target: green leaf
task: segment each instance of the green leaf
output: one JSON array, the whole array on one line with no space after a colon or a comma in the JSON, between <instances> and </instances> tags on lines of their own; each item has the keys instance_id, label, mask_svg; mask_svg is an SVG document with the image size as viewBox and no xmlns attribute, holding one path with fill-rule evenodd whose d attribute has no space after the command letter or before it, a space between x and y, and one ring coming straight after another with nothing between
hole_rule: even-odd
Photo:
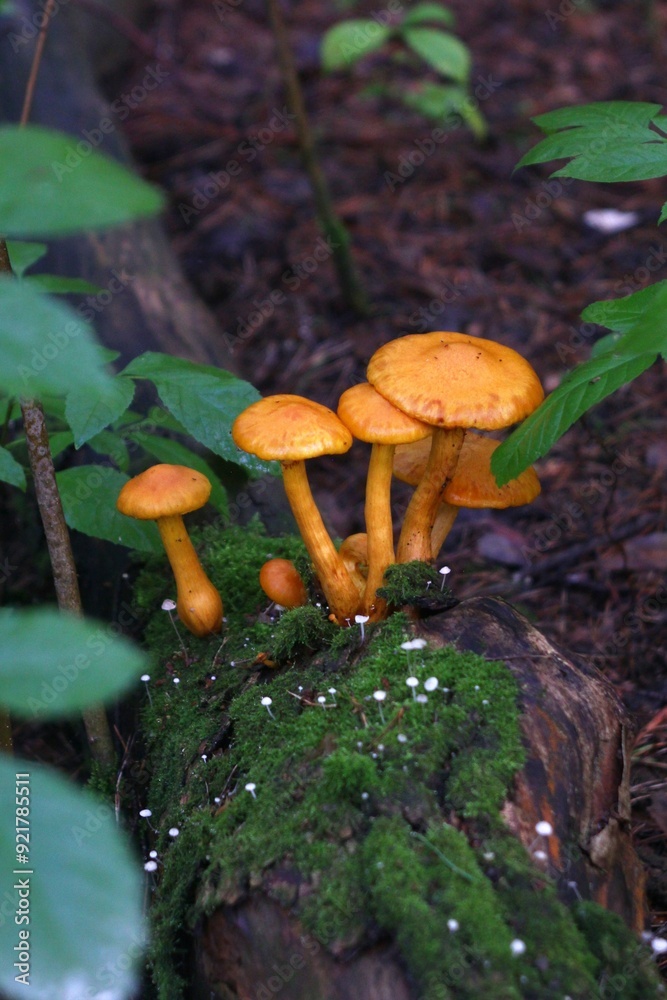
<instances>
[{"instance_id":1,"label":"green leaf","mask_svg":"<svg viewBox=\"0 0 667 1000\"><path fill-rule=\"evenodd\" d=\"M0 925L0 990L9 1000L75 998L120 1000L133 994L139 982L135 969L145 943L146 933L142 917L143 875L116 820L113 805L77 788L73 782L42 766L29 761L2 755L0 762L0 863L3 873L4 916ZM13 964L21 958L17 945L29 943L29 983L15 981L22 971ZM17 862L17 830L29 830L28 852L28 864ZM29 922L18 924L15 910L21 912L19 880L28 891ZM29 820L29 828L17 821L17 808L30 810L19 817ZM17 805L27 799L29 805Z\"/></svg>"},{"instance_id":2,"label":"green leaf","mask_svg":"<svg viewBox=\"0 0 667 1000\"><path fill-rule=\"evenodd\" d=\"M7 247L11 265L14 273L17 277L21 278L27 270L47 253L48 248L46 244L34 242L7 240Z\"/></svg>"},{"instance_id":3,"label":"green leaf","mask_svg":"<svg viewBox=\"0 0 667 1000\"><path fill-rule=\"evenodd\" d=\"M28 285L10 278L0 278L0 352L3 362L0 366L0 387L12 394L21 396L54 394L63 394L80 386L87 386L90 392L105 393L112 380L102 366L100 353L88 324L66 305L43 295Z\"/></svg>"},{"instance_id":4,"label":"green leaf","mask_svg":"<svg viewBox=\"0 0 667 1000\"><path fill-rule=\"evenodd\" d=\"M146 658L140 649L121 637L107 624L93 622L47 608L20 610L4 607L0 612L0 699L12 712L25 717L55 718L74 713L85 707L114 699L136 682L146 665Z\"/></svg>"},{"instance_id":5,"label":"green leaf","mask_svg":"<svg viewBox=\"0 0 667 1000\"><path fill-rule=\"evenodd\" d=\"M610 182L641 180L664 175L667 171L667 140L650 126L660 110L660 105L635 102L600 102L579 107L560 109L532 119L548 136L522 157L516 168L557 159L570 159L570 163L555 172L550 176L566 176L584 180Z\"/></svg>"},{"instance_id":6,"label":"green leaf","mask_svg":"<svg viewBox=\"0 0 667 1000\"><path fill-rule=\"evenodd\" d=\"M156 387L163 404L182 425L188 433L214 453L257 474L278 473L278 464L263 462L237 448L231 437L231 426L237 415L260 397L254 387L226 371L212 366L201 365L155 352L146 352L128 365L123 374L152 381Z\"/></svg>"},{"instance_id":7,"label":"green leaf","mask_svg":"<svg viewBox=\"0 0 667 1000\"><path fill-rule=\"evenodd\" d=\"M137 520L121 514L116 510L116 501L120 490L129 477L123 473L108 466L96 465L87 465L64 470L55 475L61 495L66 522L69 527L88 535L145 552L158 553L163 551L157 528L154 522Z\"/></svg>"},{"instance_id":8,"label":"green leaf","mask_svg":"<svg viewBox=\"0 0 667 1000\"><path fill-rule=\"evenodd\" d=\"M667 220L667 202L665 202L662 207L662 209L658 221L658 225Z\"/></svg>"},{"instance_id":9,"label":"green leaf","mask_svg":"<svg viewBox=\"0 0 667 1000\"><path fill-rule=\"evenodd\" d=\"M426 21L442 23L449 27L454 27L455 23L455 15L450 9L438 3L426 2L422 2L415 5L408 10L402 22L403 25L412 25L421 23Z\"/></svg>"},{"instance_id":10,"label":"green leaf","mask_svg":"<svg viewBox=\"0 0 667 1000\"><path fill-rule=\"evenodd\" d=\"M46 274L39 274L26 277L24 281L39 291L54 294L96 294L101 291L101 288L83 279Z\"/></svg>"},{"instance_id":11,"label":"green leaf","mask_svg":"<svg viewBox=\"0 0 667 1000\"><path fill-rule=\"evenodd\" d=\"M436 29L426 28L406 28L401 33L407 45L436 71L461 83L467 82L469 76L471 60L469 50L466 45L453 35Z\"/></svg>"},{"instance_id":12,"label":"green leaf","mask_svg":"<svg viewBox=\"0 0 667 1000\"><path fill-rule=\"evenodd\" d=\"M644 354L632 357L616 355L617 346L613 354L606 354L581 364L568 375L561 384L501 445L492 456L491 467L498 484L502 485L515 478L526 468L549 451L552 446L582 414L624 384L635 378L655 361L656 354Z\"/></svg>"},{"instance_id":13,"label":"green leaf","mask_svg":"<svg viewBox=\"0 0 667 1000\"><path fill-rule=\"evenodd\" d=\"M613 352L629 356L642 354L659 353L663 358L667 357L667 281L662 281L655 287L655 294L649 301L635 324L630 327L618 341Z\"/></svg>"},{"instance_id":14,"label":"green leaf","mask_svg":"<svg viewBox=\"0 0 667 1000\"><path fill-rule=\"evenodd\" d=\"M6 448L0 446L0 481L4 482L17 487L25 492L26 484L25 471L23 467L12 455Z\"/></svg>"},{"instance_id":15,"label":"green leaf","mask_svg":"<svg viewBox=\"0 0 667 1000\"><path fill-rule=\"evenodd\" d=\"M208 478L212 486L210 502L224 517L228 512L228 506L226 490L219 478L206 461L179 442L153 434L141 432L131 432L128 437L160 462L179 465L194 468Z\"/></svg>"},{"instance_id":16,"label":"green leaf","mask_svg":"<svg viewBox=\"0 0 667 1000\"><path fill-rule=\"evenodd\" d=\"M328 72L347 68L368 54L382 48L392 33L392 29L373 19L351 19L334 26L326 32L322 39L321 50L322 67Z\"/></svg>"},{"instance_id":17,"label":"green leaf","mask_svg":"<svg viewBox=\"0 0 667 1000\"><path fill-rule=\"evenodd\" d=\"M131 379L116 375L110 382L107 391L101 393L83 385L78 387L67 395L65 412L66 418L74 434L75 444L77 448L115 421L126 411L131 404L134 396L135 386Z\"/></svg>"},{"instance_id":18,"label":"green leaf","mask_svg":"<svg viewBox=\"0 0 667 1000\"><path fill-rule=\"evenodd\" d=\"M443 123L446 129L456 128L458 123L447 122L448 116L459 115L478 139L483 139L487 133L486 121L480 111L470 103L468 89L458 84L447 85L428 82L409 90L403 89L396 94L406 106L418 111L426 117L434 121Z\"/></svg>"},{"instance_id":19,"label":"green leaf","mask_svg":"<svg viewBox=\"0 0 667 1000\"><path fill-rule=\"evenodd\" d=\"M125 441L119 432L115 430L102 430L87 442L89 447L101 455L108 456L119 469L124 472L129 472L130 458L128 449Z\"/></svg>"},{"instance_id":20,"label":"green leaf","mask_svg":"<svg viewBox=\"0 0 667 1000\"><path fill-rule=\"evenodd\" d=\"M10 237L57 236L116 225L154 214L162 209L163 200L158 191L116 162L91 149L83 156L76 137L35 125L25 126L6 125L0 127L0 232Z\"/></svg>"},{"instance_id":21,"label":"green leaf","mask_svg":"<svg viewBox=\"0 0 667 1000\"><path fill-rule=\"evenodd\" d=\"M625 333L635 325L648 307L652 305L658 292L662 289L667 289L667 281L663 280L641 290L618 299L597 301L591 304L584 309L581 316L584 321L606 327L616 332Z\"/></svg>"},{"instance_id":22,"label":"green leaf","mask_svg":"<svg viewBox=\"0 0 667 1000\"><path fill-rule=\"evenodd\" d=\"M49 433L49 442L53 460L67 448L73 445L73 434L69 431L57 431Z\"/></svg>"}]
</instances>

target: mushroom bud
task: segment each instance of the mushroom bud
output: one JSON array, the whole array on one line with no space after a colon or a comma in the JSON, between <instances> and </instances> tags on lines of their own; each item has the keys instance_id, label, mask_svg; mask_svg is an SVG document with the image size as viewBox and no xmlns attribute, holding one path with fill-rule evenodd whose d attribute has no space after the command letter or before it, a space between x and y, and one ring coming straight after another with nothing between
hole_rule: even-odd
<instances>
[{"instance_id":1,"label":"mushroom bud","mask_svg":"<svg viewBox=\"0 0 667 1000\"><path fill-rule=\"evenodd\" d=\"M291 609L302 606L308 603L308 593L299 572L290 560L279 558L274 558L264 563L259 572L260 586L269 599L284 608Z\"/></svg>"},{"instance_id":2,"label":"mushroom bud","mask_svg":"<svg viewBox=\"0 0 667 1000\"><path fill-rule=\"evenodd\" d=\"M222 626L223 606L220 594L207 577L187 533L182 516L203 506L210 496L211 484L205 476L197 471L180 465L158 464L128 481L123 487L117 500L117 508L122 514L142 520L155 520L174 575L177 589L176 610L183 624L199 638L220 631Z\"/></svg>"}]
</instances>

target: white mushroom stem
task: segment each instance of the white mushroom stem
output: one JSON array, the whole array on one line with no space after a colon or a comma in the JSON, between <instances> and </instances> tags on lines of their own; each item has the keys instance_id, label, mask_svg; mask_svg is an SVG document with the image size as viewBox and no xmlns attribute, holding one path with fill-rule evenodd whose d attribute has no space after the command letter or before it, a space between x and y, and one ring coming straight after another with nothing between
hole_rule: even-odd
<instances>
[{"instance_id":1,"label":"white mushroom stem","mask_svg":"<svg viewBox=\"0 0 667 1000\"><path fill-rule=\"evenodd\" d=\"M432 437L431 449L423 477L416 489L407 509L397 548L397 562L402 563L417 560L428 562L432 559L431 533L435 522L442 494L455 471L465 434L465 430L461 428L435 428Z\"/></svg>"},{"instance_id":2,"label":"white mushroom stem","mask_svg":"<svg viewBox=\"0 0 667 1000\"><path fill-rule=\"evenodd\" d=\"M375 621L386 617L386 601L376 596L376 590L382 585L386 569L395 562L393 538L393 523L391 507L391 484L393 472L394 445L376 443L372 447L366 486L365 517L368 551L368 573L362 606L363 613Z\"/></svg>"},{"instance_id":3,"label":"white mushroom stem","mask_svg":"<svg viewBox=\"0 0 667 1000\"><path fill-rule=\"evenodd\" d=\"M282 462L285 492L331 612L340 624L351 623L357 611L359 600L359 593L325 527L312 495L303 461Z\"/></svg>"},{"instance_id":4,"label":"white mushroom stem","mask_svg":"<svg viewBox=\"0 0 667 1000\"><path fill-rule=\"evenodd\" d=\"M221 630L223 614L223 604L219 593L208 578L202 567L180 515L170 515L156 518L163 544L174 575L177 589L176 609L180 619L193 634L202 637Z\"/></svg>"}]
</instances>

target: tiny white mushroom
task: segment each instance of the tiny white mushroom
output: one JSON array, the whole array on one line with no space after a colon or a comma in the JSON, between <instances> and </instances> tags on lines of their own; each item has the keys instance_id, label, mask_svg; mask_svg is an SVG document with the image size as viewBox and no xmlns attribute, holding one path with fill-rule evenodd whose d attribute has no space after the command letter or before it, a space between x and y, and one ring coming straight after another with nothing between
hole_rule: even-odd
<instances>
[{"instance_id":1,"label":"tiny white mushroom","mask_svg":"<svg viewBox=\"0 0 667 1000\"><path fill-rule=\"evenodd\" d=\"M152 872L156 871L158 867L157 862L153 860L148 860L144 865L144 870L148 872Z\"/></svg>"},{"instance_id":2,"label":"tiny white mushroom","mask_svg":"<svg viewBox=\"0 0 667 1000\"><path fill-rule=\"evenodd\" d=\"M519 956L525 953L526 949L526 945L524 941L517 938L512 940L510 944L510 948L512 955Z\"/></svg>"},{"instance_id":3,"label":"tiny white mushroom","mask_svg":"<svg viewBox=\"0 0 667 1000\"><path fill-rule=\"evenodd\" d=\"M175 827L173 827L169 829L168 833L170 837L174 838L178 837L178 836L180 832L179 828Z\"/></svg>"},{"instance_id":4,"label":"tiny white mushroom","mask_svg":"<svg viewBox=\"0 0 667 1000\"><path fill-rule=\"evenodd\" d=\"M422 704L422 705L427 703L428 701L428 696L425 694L421 693L416 695L415 699L417 703Z\"/></svg>"},{"instance_id":5,"label":"tiny white mushroom","mask_svg":"<svg viewBox=\"0 0 667 1000\"><path fill-rule=\"evenodd\" d=\"M543 820L538 822L535 826L535 830L538 835L544 837L550 837L553 833L553 829L552 824L545 820Z\"/></svg>"},{"instance_id":6,"label":"tiny white mushroom","mask_svg":"<svg viewBox=\"0 0 667 1000\"><path fill-rule=\"evenodd\" d=\"M152 811L148 808L140 810L139 815L140 817L144 818L148 818L152 816Z\"/></svg>"},{"instance_id":7,"label":"tiny white mushroom","mask_svg":"<svg viewBox=\"0 0 667 1000\"><path fill-rule=\"evenodd\" d=\"M158 855L157 851L152 849L149 853L149 858L153 859L157 859Z\"/></svg>"},{"instance_id":8,"label":"tiny white mushroom","mask_svg":"<svg viewBox=\"0 0 667 1000\"><path fill-rule=\"evenodd\" d=\"M426 691L431 692L437 689L439 683L437 677L429 677L424 683L424 687Z\"/></svg>"},{"instance_id":9,"label":"tiny white mushroom","mask_svg":"<svg viewBox=\"0 0 667 1000\"><path fill-rule=\"evenodd\" d=\"M451 933L458 931L460 926L458 921L454 918L450 918L447 922L447 927Z\"/></svg>"},{"instance_id":10,"label":"tiny white mushroom","mask_svg":"<svg viewBox=\"0 0 667 1000\"><path fill-rule=\"evenodd\" d=\"M275 717L271 710L272 698L268 696L264 696L261 700L261 705L266 708L268 713L271 718L275 720Z\"/></svg>"},{"instance_id":11,"label":"tiny white mushroom","mask_svg":"<svg viewBox=\"0 0 667 1000\"><path fill-rule=\"evenodd\" d=\"M418 678L411 676L406 679L406 685L411 688L412 693L412 697L416 700L416 696L415 689L419 683Z\"/></svg>"},{"instance_id":12,"label":"tiny white mushroom","mask_svg":"<svg viewBox=\"0 0 667 1000\"><path fill-rule=\"evenodd\" d=\"M171 599L166 599L162 602L161 609L168 612L174 611L177 607L176 602Z\"/></svg>"},{"instance_id":13,"label":"tiny white mushroom","mask_svg":"<svg viewBox=\"0 0 667 1000\"><path fill-rule=\"evenodd\" d=\"M439 572L442 577L441 586L441 590L443 592L447 576L451 573L451 568L447 566L443 566L439 571Z\"/></svg>"},{"instance_id":14,"label":"tiny white mushroom","mask_svg":"<svg viewBox=\"0 0 667 1000\"><path fill-rule=\"evenodd\" d=\"M365 632L364 627L365 623L369 621L369 616L365 615L361 615L357 614L359 615L355 615L355 623L360 625L361 633L361 640L363 643L365 636Z\"/></svg>"},{"instance_id":15,"label":"tiny white mushroom","mask_svg":"<svg viewBox=\"0 0 667 1000\"><path fill-rule=\"evenodd\" d=\"M255 800L256 797L255 792L256 788L256 784L253 782L249 782L244 785L246 791L250 793Z\"/></svg>"},{"instance_id":16,"label":"tiny white mushroom","mask_svg":"<svg viewBox=\"0 0 667 1000\"><path fill-rule=\"evenodd\" d=\"M401 733L397 734L397 741L402 744L406 743L407 741L407 737L404 733Z\"/></svg>"},{"instance_id":17,"label":"tiny white mushroom","mask_svg":"<svg viewBox=\"0 0 667 1000\"><path fill-rule=\"evenodd\" d=\"M321 695L317 697L317 702L323 706L323 708L326 703L326 696L322 695Z\"/></svg>"},{"instance_id":18,"label":"tiny white mushroom","mask_svg":"<svg viewBox=\"0 0 667 1000\"><path fill-rule=\"evenodd\" d=\"M651 948L655 954L664 954L667 950L667 939L660 937L654 937L651 941Z\"/></svg>"},{"instance_id":19,"label":"tiny white mushroom","mask_svg":"<svg viewBox=\"0 0 667 1000\"><path fill-rule=\"evenodd\" d=\"M377 701L382 722L384 723L385 721L382 709L382 703L386 698L386 691L379 689L373 692L373 698Z\"/></svg>"}]
</instances>

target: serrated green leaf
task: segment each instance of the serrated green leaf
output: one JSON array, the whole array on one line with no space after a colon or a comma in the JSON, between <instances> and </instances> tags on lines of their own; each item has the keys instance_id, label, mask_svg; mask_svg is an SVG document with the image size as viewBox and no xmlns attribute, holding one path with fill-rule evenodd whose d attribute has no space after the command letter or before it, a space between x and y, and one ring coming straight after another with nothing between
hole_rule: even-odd
<instances>
[{"instance_id":1,"label":"serrated green leaf","mask_svg":"<svg viewBox=\"0 0 667 1000\"><path fill-rule=\"evenodd\" d=\"M42 292L54 294L96 294L101 291L101 288L83 279L65 277L57 275L42 274L28 276L23 280L31 286Z\"/></svg>"},{"instance_id":2,"label":"serrated green leaf","mask_svg":"<svg viewBox=\"0 0 667 1000\"><path fill-rule=\"evenodd\" d=\"M436 71L461 83L466 83L469 76L471 62L469 48L455 36L437 29L408 27L401 32L402 36L409 47L422 58Z\"/></svg>"},{"instance_id":3,"label":"serrated green leaf","mask_svg":"<svg viewBox=\"0 0 667 1000\"><path fill-rule=\"evenodd\" d=\"M499 485L503 485L516 477L525 469L548 452L553 445L583 413L624 384L635 378L655 361L657 354L643 354L637 357L619 356L615 352L583 363L568 375L561 384L501 445L492 455L491 468Z\"/></svg>"},{"instance_id":4,"label":"serrated green leaf","mask_svg":"<svg viewBox=\"0 0 667 1000\"><path fill-rule=\"evenodd\" d=\"M0 446L0 481L4 482L17 487L25 492L26 482L25 471L23 467L12 455L6 448Z\"/></svg>"},{"instance_id":5,"label":"serrated green leaf","mask_svg":"<svg viewBox=\"0 0 667 1000\"><path fill-rule=\"evenodd\" d=\"M26 283L3 277L0 281L0 351L2 358L0 369L0 388L16 396L38 396L63 394L79 386L87 386L90 391L104 393L112 381L101 364L101 355L90 328L76 313L66 305L41 294Z\"/></svg>"},{"instance_id":6,"label":"serrated green leaf","mask_svg":"<svg viewBox=\"0 0 667 1000\"><path fill-rule=\"evenodd\" d=\"M46 244L35 242L7 240L7 247L13 272L17 277L21 278L27 270L47 253L48 248Z\"/></svg>"},{"instance_id":7,"label":"serrated green leaf","mask_svg":"<svg viewBox=\"0 0 667 1000\"><path fill-rule=\"evenodd\" d=\"M67 395L65 413L66 419L74 434L75 444L77 448L122 416L133 401L135 389L134 383L131 379L116 375L110 382L107 390L102 393L84 386L79 386Z\"/></svg>"},{"instance_id":8,"label":"serrated green leaf","mask_svg":"<svg viewBox=\"0 0 667 1000\"><path fill-rule=\"evenodd\" d=\"M658 225L667 220L667 202L665 202L662 207L662 209L658 221Z\"/></svg>"},{"instance_id":9,"label":"serrated green leaf","mask_svg":"<svg viewBox=\"0 0 667 1000\"><path fill-rule=\"evenodd\" d=\"M351 19L332 27L323 36L320 53L323 68L328 72L347 68L363 57L381 48L391 35L391 28L382 25L372 19Z\"/></svg>"},{"instance_id":10,"label":"serrated green leaf","mask_svg":"<svg viewBox=\"0 0 667 1000\"><path fill-rule=\"evenodd\" d=\"M116 501L120 490L129 477L123 473L108 466L90 464L67 469L57 473L56 478L62 501L65 519L69 527L88 535L141 551L156 553L163 552L158 530L154 522L133 519L119 513L116 508Z\"/></svg>"},{"instance_id":11,"label":"serrated green leaf","mask_svg":"<svg viewBox=\"0 0 667 1000\"><path fill-rule=\"evenodd\" d=\"M122 472L129 472L130 460L129 452L125 441L121 434L114 430L103 430L90 439L87 443L89 447L101 455L109 457Z\"/></svg>"},{"instance_id":12,"label":"serrated green leaf","mask_svg":"<svg viewBox=\"0 0 667 1000\"><path fill-rule=\"evenodd\" d=\"M247 469L255 474L278 473L279 469L276 463L263 462L237 448L231 437L231 426L237 415L260 397L255 387L226 371L210 366L197 364L156 352L146 352L128 365L123 374L152 381L156 387L163 404L182 425L189 434L215 454Z\"/></svg>"},{"instance_id":13,"label":"serrated green leaf","mask_svg":"<svg viewBox=\"0 0 667 1000\"><path fill-rule=\"evenodd\" d=\"M17 609L0 608L0 698L10 711L24 717L54 718L72 714L87 706L112 700L137 681L147 661L140 649L115 633L109 626L69 615L54 609Z\"/></svg>"},{"instance_id":14,"label":"serrated green leaf","mask_svg":"<svg viewBox=\"0 0 667 1000\"><path fill-rule=\"evenodd\" d=\"M407 11L402 22L403 25L415 25L426 21L442 23L450 27L454 27L456 19L454 13L448 8L438 3L426 2L418 3Z\"/></svg>"},{"instance_id":15,"label":"serrated green leaf","mask_svg":"<svg viewBox=\"0 0 667 1000\"><path fill-rule=\"evenodd\" d=\"M142 918L143 874L119 825L112 805L77 788L73 782L36 763L4 755L0 759L0 864L4 873L3 885L4 915L0 925L0 991L10 1000L65 998L93 1000L120 1000L135 993L139 978L136 969L147 936ZM16 924L14 914L19 908L19 879L27 880L30 923ZM29 943L29 983L17 982L17 945ZM22 865L17 862L17 829L29 829L29 864ZM28 808L29 828L17 823L17 808ZM28 799L29 806L17 806L17 800ZM24 867L27 873L11 874Z\"/></svg>"},{"instance_id":16,"label":"serrated green leaf","mask_svg":"<svg viewBox=\"0 0 667 1000\"><path fill-rule=\"evenodd\" d=\"M37 125L20 126L0 125L0 232L9 237L60 236L86 230L104 228L155 214L161 210L164 201L159 192L115 161L93 150L82 156L78 150L76 137Z\"/></svg>"},{"instance_id":17,"label":"serrated green leaf","mask_svg":"<svg viewBox=\"0 0 667 1000\"><path fill-rule=\"evenodd\" d=\"M628 356L655 353L660 354L663 358L667 357L667 282L664 281L655 286L655 295L650 299L636 323L628 329L618 341L614 349L615 353L622 354Z\"/></svg>"},{"instance_id":18,"label":"serrated green leaf","mask_svg":"<svg viewBox=\"0 0 667 1000\"><path fill-rule=\"evenodd\" d=\"M533 118L534 123L547 133L547 137L526 153L517 164L517 168L556 159L570 159L570 163L554 172L551 176L566 176L583 180L613 182L639 180L660 176L667 172L667 140L650 126L661 109L659 105L635 102L599 102L578 107L561 109Z\"/></svg>"},{"instance_id":19,"label":"serrated green leaf","mask_svg":"<svg viewBox=\"0 0 667 1000\"><path fill-rule=\"evenodd\" d=\"M174 464L194 468L208 478L212 488L209 502L225 517L228 513L228 506L226 490L219 478L206 461L178 441L139 431L130 433L128 437L161 463Z\"/></svg>"}]
</instances>

